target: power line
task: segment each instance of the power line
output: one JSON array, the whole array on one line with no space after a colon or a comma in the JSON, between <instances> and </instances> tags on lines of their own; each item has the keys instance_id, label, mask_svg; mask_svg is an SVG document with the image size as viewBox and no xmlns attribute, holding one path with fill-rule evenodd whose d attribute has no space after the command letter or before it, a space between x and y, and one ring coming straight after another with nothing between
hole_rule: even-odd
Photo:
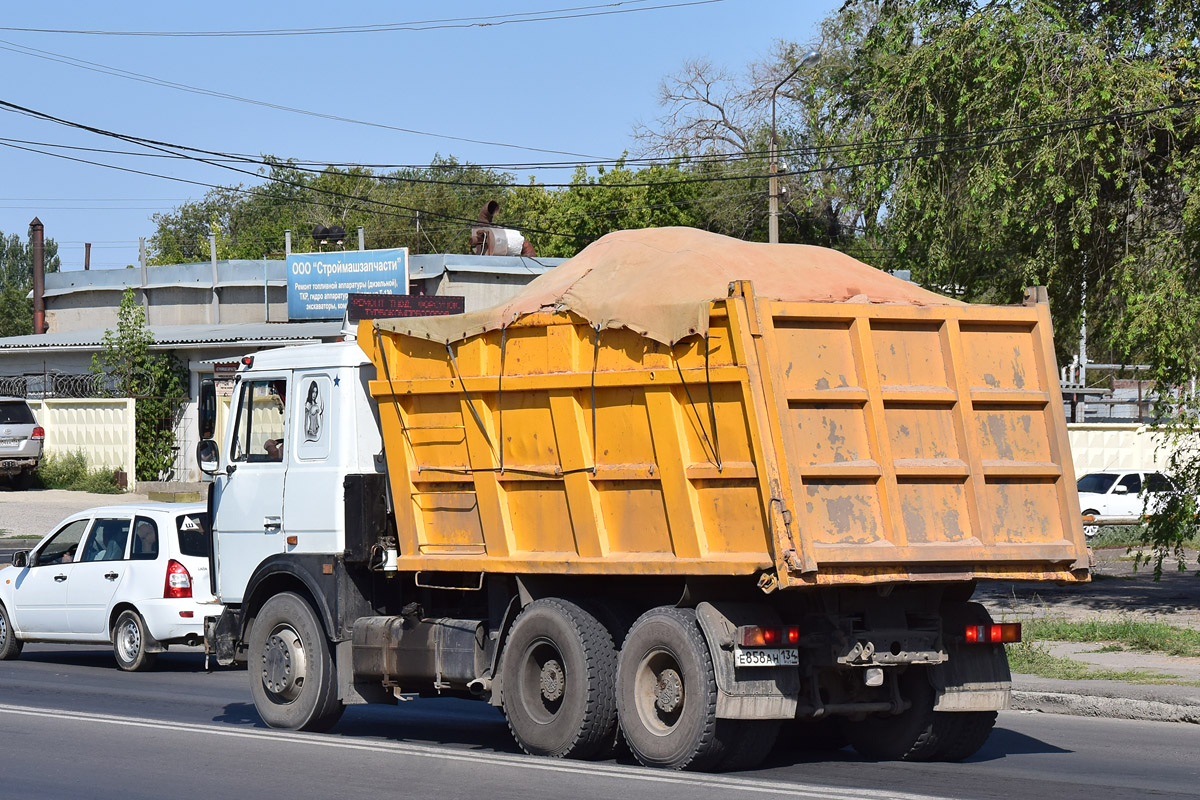
<instances>
[{"instance_id":1,"label":"power line","mask_svg":"<svg viewBox=\"0 0 1200 800\"><path fill-rule=\"evenodd\" d=\"M526 146L502 142L437 133L298 108L176 82L22 45L0 40L0 49L18 54L56 62L82 69L121 78L200 95L229 100L317 118L389 130L415 135L461 142L551 154L574 156L591 159L597 157L568 151Z\"/></svg>"},{"instance_id":2,"label":"power line","mask_svg":"<svg viewBox=\"0 0 1200 800\"><path fill-rule=\"evenodd\" d=\"M308 28L291 28L191 31L134 31L83 29L66 29L0 26L0 30L25 33L59 34L101 36L191 38L217 38L303 36L373 33L400 31L419 31L501 26L514 24L617 15L719 3L727 0L692 0L626 9L617 7L629 5L639 5L649 0L620 0L604 4L494 15L349 26L328 26Z\"/></svg>"},{"instance_id":3,"label":"power line","mask_svg":"<svg viewBox=\"0 0 1200 800\"><path fill-rule=\"evenodd\" d=\"M315 187L271 176L264 176L226 164L215 163L203 158L189 157L194 161L220 167L257 178L262 178L270 182L353 202L385 207L445 220L475 225L477 220L411 206L363 197L356 197L320 187ZM267 193L239 187L229 187L80 158L1 141L1 146L92 165L214 189L220 189L255 196L271 198ZM134 141L148 147L165 147L170 145L150 140L140 140L117 133L61 119L0 100L0 107L39 118L126 141ZM578 239L587 238L577 234L526 227L528 232ZM310 200L311 204L336 209L341 207L331 204L314 202ZM390 213L390 216L408 218L407 214Z\"/></svg>"}]
</instances>

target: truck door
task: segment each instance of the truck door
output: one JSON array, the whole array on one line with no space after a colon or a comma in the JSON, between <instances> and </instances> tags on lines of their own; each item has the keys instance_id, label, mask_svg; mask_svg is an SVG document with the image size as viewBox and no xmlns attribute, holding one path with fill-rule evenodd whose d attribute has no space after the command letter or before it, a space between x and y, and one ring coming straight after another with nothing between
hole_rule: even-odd
<instances>
[{"instance_id":1,"label":"truck door","mask_svg":"<svg viewBox=\"0 0 1200 800\"><path fill-rule=\"evenodd\" d=\"M216 475L213 531L218 538L217 555L218 590L223 603L237 603L242 601L248 579L260 562L271 555L284 552L284 488L290 447L286 422L288 403L292 402L290 374L255 374L240 381L235 391L235 423L226 445L228 456L226 472Z\"/></svg>"},{"instance_id":2,"label":"truck door","mask_svg":"<svg viewBox=\"0 0 1200 800\"><path fill-rule=\"evenodd\" d=\"M333 423L341 412L341 394L354 391L337 374L326 371L303 372L297 369L294 379L297 395L291 411L289 434L292 446L289 457L286 505L290 512L285 526L287 537L295 536L297 543L294 549L304 552L334 552L340 550L338 535L343 526L342 487L345 470L340 454L347 449L340 439L347 432Z\"/></svg>"}]
</instances>

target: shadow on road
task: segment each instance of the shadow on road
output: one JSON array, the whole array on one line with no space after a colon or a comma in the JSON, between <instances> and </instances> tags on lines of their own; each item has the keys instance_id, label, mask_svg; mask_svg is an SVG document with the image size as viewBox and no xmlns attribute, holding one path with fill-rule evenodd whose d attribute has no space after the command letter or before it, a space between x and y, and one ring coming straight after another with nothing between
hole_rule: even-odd
<instances>
[{"instance_id":1,"label":"shadow on road","mask_svg":"<svg viewBox=\"0 0 1200 800\"><path fill-rule=\"evenodd\" d=\"M21 661L27 661L108 670L119 672L114 655L111 648L78 648L65 646L61 649L47 649L47 645L39 645L36 650L29 646L21 655ZM168 652L159 654L155 664L148 672L177 673L205 673L203 652Z\"/></svg>"},{"instance_id":2,"label":"shadow on road","mask_svg":"<svg viewBox=\"0 0 1200 800\"><path fill-rule=\"evenodd\" d=\"M417 698L394 705L349 706L339 722L331 729L330 734L351 737L368 737L400 742L423 744L448 744L503 753L521 753L511 736L503 716L499 711L482 702L449 698ZM214 722L245 727L266 728L252 703L230 703L225 706L223 713L213 718Z\"/></svg>"}]
</instances>

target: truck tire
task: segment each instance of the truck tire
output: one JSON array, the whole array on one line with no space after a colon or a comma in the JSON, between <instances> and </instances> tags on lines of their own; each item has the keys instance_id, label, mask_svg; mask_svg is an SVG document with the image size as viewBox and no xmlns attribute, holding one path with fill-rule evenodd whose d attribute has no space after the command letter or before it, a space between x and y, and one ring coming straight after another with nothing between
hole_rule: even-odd
<instances>
[{"instance_id":1,"label":"truck tire","mask_svg":"<svg viewBox=\"0 0 1200 800\"><path fill-rule=\"evenodd\" d=\"M934 723L933 728L936 741L928 760L952 762L965 760L976 753L984 746L994 727L997 717L997 711L976 711L974 712L934 712Z\"/></svg>"},{"instance_id":2,"label":"truck tire","mask_svg":"<svg viewBox=\"0 0 1200 800\"><path fill-rule=\"evenodd\" d=\"M718 720L716 714L718 692L711 656L693 610L663 606L650 610L641 616L629 632L621 651L617 673L617 707L622 732L635 757L644 765L679 770L710 770L739 766L733 762L742 762L731 746L742 731L738 720Z\"/></svg>"},{"instance_id":3,"label":"truck tire","mask_svg":"<svg viewBox=\"0 0 1200 800\"><path fill-rule=\"evenodd\" d=\"M776 745L777 751L783 753L830 753L843 749L849 743L836 718L805 719L784 720Z\"/></svg>"},{"instance_id":4,"label":"truck tire","mask_svg":"<svg viewBox=\"0 0 1200 800\"><path fill-rule=\"evenodd\" d=\"M285 592L273 596L263 605L253 622L248 639L248 668L254 704L264 722L272 727L292 730L323 731L333 726L345 709L337 695L336 676L330 646L320 623L308 602L295 593Z\"/></svg>"},{"instance_id":5,"label":"truck tire","mask_svg":"<svg viewBox=\"0 0 1200 800\"><path fill-rule=\"evenodd\" d=\"M126 610L120 614L113 628L112 637L114 655L120 669L127 671L144 671L153 667L157 659L157 653L147 652L148 635L144 621L136 611Z\"/></svg>"},{"instance_id":6,"label":"truck tire","mask_svg":"<svg viewBox=\"0 0 1200 800\"><path fill-rule=\"evenodd\" d=\"M728 740L730 744L725 754L715 766L716 771L742 771L756 768L771 754L785 720L769 719L767 720L719 720L718 725L729 727Z\"/></svg>"},{"instance_id":7,"label":"truck tire","mask_svg":"<svg viewBox=\"0 0 1200 800\"><path fill-rule=\"evenodd\" d=\"M501 674L502 706L515 741L529 754L565 758L591 758L611 751L617 728L614 682L617 656L610 633L596 618L575 604L562 599L548 598L532 601L517 618L505 644Z\"/></svg>"},{"instance_id":8,"label":"truck tire","mask_svg":"<svg viewBox=\"0 0 1200 800\"><path fill-rule=\"evenodd\" d=\"M12 660L19 656L23 648L23 643L17 636L5 607L0 604L0 660Z\"/></svg>"},{"instance_id":9,"label":"truck tire","mask_svg":"<svg viewBox=\"0 0 1200 800\"><path fill-rule=\"evenodd\" d=\"M938 739L935 723L937 715L933 710L935 695L925 670L910 666L899 678L901 696L912 705L900 714L873 714L860 721L843 720L841 729L849 742L860 755L876 760L930 761L935 757Z\"/></svg>"}]
</instances>

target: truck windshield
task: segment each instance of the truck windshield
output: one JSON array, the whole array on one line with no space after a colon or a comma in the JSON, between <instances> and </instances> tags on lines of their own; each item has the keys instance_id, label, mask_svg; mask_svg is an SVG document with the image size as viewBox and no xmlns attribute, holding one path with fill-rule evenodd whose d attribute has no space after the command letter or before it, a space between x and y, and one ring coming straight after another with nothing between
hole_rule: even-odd
<instances>
[{"instance_id":1,"label":"truck windshield","mask_svg":"<svg viewBox=\"0 0 1200 800\"><path fill-rule=\"evenodd\" d=\"M1107 493L1114 483L1118 476L1109 474L1094 473L1086 475L1080 479L1077 484L1077 491L1082 492L1100 494Z\"/></svg>"}]
</instances>

